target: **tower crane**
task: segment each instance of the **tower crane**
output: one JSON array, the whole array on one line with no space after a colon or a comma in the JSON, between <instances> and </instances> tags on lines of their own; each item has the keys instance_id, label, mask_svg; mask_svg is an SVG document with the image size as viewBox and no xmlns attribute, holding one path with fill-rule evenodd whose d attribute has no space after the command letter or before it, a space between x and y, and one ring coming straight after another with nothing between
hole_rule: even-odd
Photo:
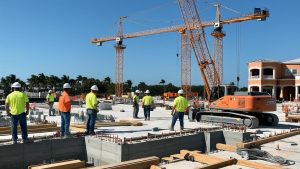
<instances>
[{"instance_id":1,"label":"tower crane","mask_svg":"<svg viewBox=\"0 0 300 169\"><path fill-rule=\"evenodd\" d=\"M127 17L119 17L119 27L117 35L113 36L92 39L92 43L102 47L103 42L116 41L115 47L116 49L116 85L115 90L117 96L121 96L123 91L123 68L124 50L126 46L122 44L124 38L125 39L133 38L152 35L164 33L177 32L181 35L181 83L182 87L187 95L191 90L191 61L190 42L186 34L187 29L186 25L178 25L162 28L147 30L133 33L123 34L122 29L122 19ZM214 21L200 23L202 25L198 25L199 23L193 23L190 28L190 29L194 30L200 27L208 27L228 24L241 22L253 20L264 20L269 17L269 13L266 9L261 12L257 12L253 13L243 16L235 18L224 20L219 19ZM210 78L217 79L213 73ZM222 67L221 62L217 62L219 66L216 67ZM219 48L218 50L224 46L219 45L215 45ZM216 74L221 71L217 69ZM219 54L223 54L220 51ZM220 58L220 55L217 56ZM216 81L213 83L216 84ZM221 40L218 42L222 42Z\"/></svg>"},{"instance_id":2,"label":"tower crane","mask_svg":"<svg viewBox=\"0 0 300 169\"><path fill-rule=\"evenodd\" d=\"M209 97L209 104L207 110L195 109L191 109L189 113L190 120L196 119L198 120L222 123L226 123L246 126L250 128L256 128L259 124L270 125L278 125L278 118L275 114L267 113L266 112L276 110L276 101L269 94L260 92L236 92L236 86L221 85L214 62L210 54L207 44L203 26L202 26L199 14L194 0L178 0L178 4L186 27L186 32L190 40L193 51L198 63L199 67L205 86L206 92ZM193 29L195 25L199 25L197 29Z\"/></svg>"}]
</instances>

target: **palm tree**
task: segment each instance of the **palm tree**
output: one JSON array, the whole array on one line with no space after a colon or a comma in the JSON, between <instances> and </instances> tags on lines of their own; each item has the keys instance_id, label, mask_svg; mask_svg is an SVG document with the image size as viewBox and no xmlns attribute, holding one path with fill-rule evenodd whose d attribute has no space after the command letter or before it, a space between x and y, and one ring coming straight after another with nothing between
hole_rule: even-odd
<instances>
[{"instance_id":1,"label":"palm tree","mask_svg":"<svg viewBox=\"0 0 300 169\"><path fill-rule=\"evenodd\" d=\"M163 85L163 93L165 93L165 83L166 83L164 79L160 79L162 80L158 83L161 84Z\"/></svg>"},{"instance_id":2,"label":"palm tree","mask_svg":"<svg viewBox=\"0 0 300 169\"><path fill-rule=\"evenodd\" d=\"M104 78L103 82L104 80L104 83L110 84L111 82L111 78L109 77L105 77L107 78Z\"/></svg>"},{"instance_id":3,"label":"palm tree","mask_svg":"<svg viewBox=\"0 0 300 169\"><path fill-rule=\"evenodd\" d=\"M125 83L127 84L130 91L132 90L132 81L131 80L127 80Z\"/></svg>"},{"instance_id":4,"label":"palm tree","mask_svg":"<svg viewBox=\"0 0 300 169\"><path fill-rule=\"evenodd\" d=\"M70 76L65 75L64 74L61 78L62 83L69 83L70 78L68 77Z\"/></svg>"},{"instance_id":5,"label":"palm tree","mask_svg":"<svg viewBox=\"0 0 300 169\"><path fill-rule=\"evenodd\" d=\"M47 75L46 77L43 73L39 73L41 74L38 74L39 87L45 90L47 87Z\"/></svg>"}]
</instances>

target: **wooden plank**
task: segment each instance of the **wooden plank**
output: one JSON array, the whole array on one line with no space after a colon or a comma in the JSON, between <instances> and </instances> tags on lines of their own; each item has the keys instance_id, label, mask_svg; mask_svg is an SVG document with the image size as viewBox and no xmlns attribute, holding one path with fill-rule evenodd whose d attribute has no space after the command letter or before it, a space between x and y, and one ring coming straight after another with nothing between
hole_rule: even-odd
<instances>
[{"instance_id":1,"label":"wooden plank","mask_svg":"<svg viewBox=\"0 0 300 169\"><path fill-rule=\"evenodd\" d=\"M143 123L139 121L135 120L120 120L121 123L131 123L132 126L143 126Z\"/></svg>"},{"instance_id":2,"label":"wooden plank","mask_svg":"<svg viewBox=\"0 0 300 169\"><path fill-rule=\"evenodd\" d=\"M235 146L229 145L218 143L217 142L216 147L219 151L220 150L232 152L236 152L237 147Z\"/></svg>"},{"instance_id":3,"label":"wooden plank","mask_svg":"<svg viewBox=\"0 0 300 169\"><path fill-rule=\"evenodd\" d=\"M180 150L180 153L183 158L188 152L189 154L194 156L194 160L201 163L208 164L213 164L218 163L224 161L224 159L220 158L210 155L201 154L196 152L185 150Z\"/></svg>"},{"instance_id":4,"label":"wooden plank","mask_svg":"<svg viewBox=\"0 0 300 169\"><path fill-rule=\"evenodd\" d=\"M257 162L245 160L238 160L236 164L237 165L239 165L253 168L258 169L282 169L282 167L280 166L274 165L270 165L264 164Z\"/></svg>"},{"instance_id":5,"label":"wooden plank","mask_svg":"<svg viewBox=\"0 0 300 169\"><path fill-rule=\"evenodd\" d=\"M249 148L257 146L271 142L272 142L286 138L294 136L300 134L300 130L298 129L296 130L294 130L290 132L281 134L277 134L277 135L266 138L263 138L259 140L249 142L245 143L238 143L237 146L239 148Z\"/></svg>"},{"instance_id":6,"label":"wooden plank","mask_svg":"<svg viewBox=\"0 0 300 169\"><path fill-rule=\"evenodd\" d=\"M213 164L198 168L196 169L217 169L228 166L233 165L237 163L237 159L233 158L233 159L224 160L224 161Z\"/></svg>"},{"instance_id":7,"label":"wooden plank","mask_svg":"<svg viewBox=\"0 0 300 169\"><path fill-rule=\"evenodd\" d=\"M29 133L33 133L52 132L58 131L61 129L58 127L48 127L44 128L41 128L27 129L28 134ZM6 130L0 131L1 136L2 135L9 134L11 134L11 130L9 129L10 130ZM21 132L21 130L19 126L18 128L18 132Z\"/></svg>"},{"instance_id":8,"label":"wooden plank","mask_svg":"<svg viewBox=\"0 0 300 169\"><path fill-rule=\"evenodd\" d=\"M93 169L148 169L153 165L158 165L160 163L160 159L158 157L154 156L150 157L149 157L137 159L123 162L115 164L107 165L96 167L90 168Z\"/></svg>"},{"instance_id":9,"label":"wooden plank","mask_svg":"<svg viewBox=\"0 0 300 169\"><path fill-rule=\"evenodd\" d=\"M161 167L156 165L151 165L150 169L167 169L165 167Z\"/></svg>"},{"instance_id":10,"label":"wooden plank","mask_svg":"<svg viewBox=\"0 0 300 169\"><path fill-rule=\"evenodd\" d=\"M84 168L85 166L85 162L78 160L73 160L71 161L67 161L61 162L50 164L35 166L30 166L27 168L32 169L75 169Z\"/></svg>"},{"instance_id":11,"label":"wooden plank","mask_svg":"<svg viewBox=\"0 0 300 169\"><path fill-rule=\"evenodd\" d=\"M44 124L30 125L27 126L27 129L33 129L42 128L53 127L57 127L57 124L53 123L55 124ZM12 130L11 129L11 127L0 127L0 131Z\"/></svg>"}]
</instances>

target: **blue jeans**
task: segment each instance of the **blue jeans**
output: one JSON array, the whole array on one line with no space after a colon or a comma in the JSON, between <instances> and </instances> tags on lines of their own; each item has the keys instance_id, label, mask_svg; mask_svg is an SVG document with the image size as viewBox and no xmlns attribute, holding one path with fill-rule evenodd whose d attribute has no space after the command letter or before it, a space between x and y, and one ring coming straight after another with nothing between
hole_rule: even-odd
<instances>
[{"instance_id":1,"label":"blue jeans","mask_svg":"<svg viewBox=\"0 0 300 169\"><path fill-rule=\"evenodd\" d=\"M87 109L87 115L88 117L86 125L86 133L89 134L93 134L94 132L95 122L97 117L97 113L96 110L92 109Z\"/></svg>"},{"instance_id":2,"label":"blue jeans","mask_svg":"<svg viewBox=\"0 0 300 169\"><path fill-rule=\"evenodd\" d=\"M184 128L184 121L183 123L184 116L184 112L175 112L175 114L173 115L171 127L173 129L178 118L179 118L181 130L182 129Z\"/></svg>"},{"instance_id":3,"label":"blue jeans","mask_svg":"<svg viewBox=\"0 0 300 169\"><path fill-rule=\"evenodd\" d=\"M134 104L133 107L133 118L138 118L139 106L138 104Z\"/></svg>"},{"instance_id":4,"label":"blue jeans","mask_svg":"<svg viewBox=\"0 0 300 169\"><path fill-rule=\"evenodd\" d=\"M70 112L61 112L61 136L69 136L70 134L69 128L70 124L70 119L71 117Z\"/></svg>"},{"instance_id":5,"label":"blue jeans","mask_svg":"<svg viewBox=\"0 0 300 169\"><path fill-rule=\"evenodd\" d=\"M150 114L151 106L144 106L144 116L146 121L147 119L150 120Z\"/></svg>"},{"instance_id":6,"label":"blue jeans","mask_svg":"<svg viewBox=\"0 0 300 169\"><path fill-rule=\"evenodd\" d=\"M49 116L51 116L51 111L52 113L53 117L55 114L55 109L54 111L53 106L54 102L50 102L49 105Z\"/></svg>"},{"instance_id":7,"label":"blue jeans","mask_svg":"<svg viewBox=\"0 0 300 169\"><path fill-rule=\"evenodd\" d=\"M11 131L12 135L12 139L13 141L17 141L18 137L17 132L18 121L19 122L21 129L22 135L22 139L25 140L26 140L28 136L27 131L27 127L26 114L24 113L17 115L12 115L11 118L11 125L12 129Z\"/></svg>"}]
</instances>

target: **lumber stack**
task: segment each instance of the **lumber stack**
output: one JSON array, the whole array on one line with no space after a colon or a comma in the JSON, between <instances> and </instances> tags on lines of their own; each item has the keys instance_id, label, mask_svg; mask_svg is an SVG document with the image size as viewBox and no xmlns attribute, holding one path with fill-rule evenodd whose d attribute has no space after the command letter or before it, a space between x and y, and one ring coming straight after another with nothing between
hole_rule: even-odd
<instances>
[{"instance_id":1,"label":"lumber stack","mask_svg":"<svg viewBox=\"0 0 300 169\"><path fill-rule=\"evenodd\" d=\"M160 163L160 159L158 157L154 156L150 157L149 157L137 159L123 162L115 164L107 165L98 167L94 167L90 169L151 169L149 168L153 165L158 165Z\"/></svg>"},{"instance_id":2,"label":"lumber stack","mask_svg":"<svg viewBox=\"0 0 300 169\"><path fill-rule=\"evenodd\" d=\"M136 122L124 120L123 122L122 120L119 122L96 122L95 127L104 127L119 126L140 126L143 124L140 122L134 121ZM86 128L86 124L71 124L71 127L80 128L85 129Z\"/></svg>"},{"instance_id":3,"label":"lumber stack","mask_svg":"<svg viewBox=\"0 0 300 169\"><path fill-rule=\"evenodd\" d=\"M27 128L28 133L32 133L47 132L54 132L59 130L59 126L58 128L56 124L39 124L35 125L28 125ZM5 134L10 134L11 132L11 127L0 127L0 134L4 135ZM18 132L22 131L21 130L20 126L19 128L18 126Z\"/></svg>"},{"instance_id":4,"label":"lumber stack","mask_svg":"<svg viewBox=\"0 0 300 169\"><path fill-rule=\"evenodd\" d=\"M75 169L84 168L85 166L85 162L78 160L71 160L69 161L64 161L51 164L39 165L29 166L28 169Z\"/></svg>"}]
</instances>

